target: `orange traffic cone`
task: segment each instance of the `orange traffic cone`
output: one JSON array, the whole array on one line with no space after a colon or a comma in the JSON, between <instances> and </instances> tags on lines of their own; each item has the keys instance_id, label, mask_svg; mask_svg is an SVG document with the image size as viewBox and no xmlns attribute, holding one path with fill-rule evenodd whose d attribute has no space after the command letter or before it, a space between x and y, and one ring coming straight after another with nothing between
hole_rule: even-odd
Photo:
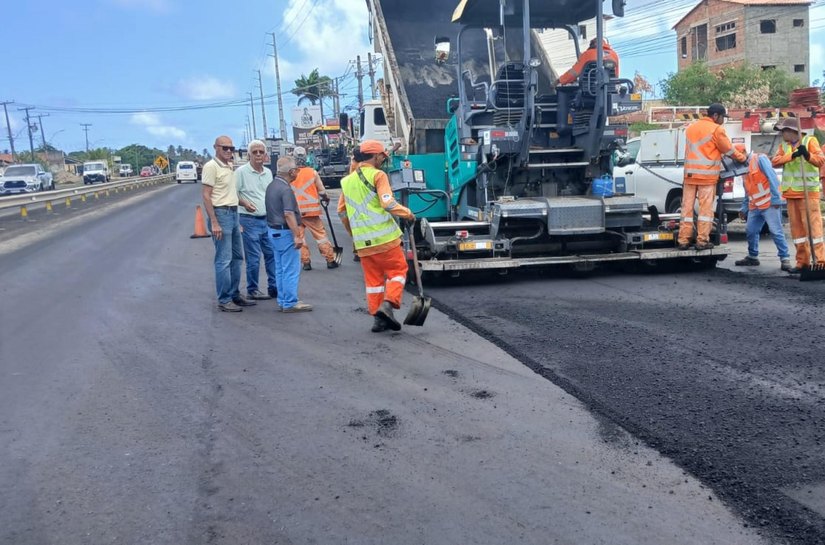
<instances>
[{"instance_id":1,"label":"orange traffic cone","mask_svg":"<svg viewBox=\"0 0 825 545\"><path fill-rule=\"evenodd\" d=\"M194 234L189 237L192 238L207 238L211 237L211 234L207 232L206 226L201 207L199 204L196 208L195 215Z\"/></svg>"}]
</instances>

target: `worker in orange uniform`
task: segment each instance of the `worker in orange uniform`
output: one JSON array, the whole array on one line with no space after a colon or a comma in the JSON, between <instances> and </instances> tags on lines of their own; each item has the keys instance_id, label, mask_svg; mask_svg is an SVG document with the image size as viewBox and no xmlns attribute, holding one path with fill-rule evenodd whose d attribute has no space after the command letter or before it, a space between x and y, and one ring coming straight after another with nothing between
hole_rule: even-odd
<instances>
[{"instance_id":1,"label":"worker in orange uniform","mask_svg":"<svg viewBox=\"0 0 825 545\"><path fill-rule=\"evenodd\" d=\"M597 41L594 39L590 41L589 48L582 53L573 67L559 77L556 83L558 85L568 85L574 83L581 74L585 66L589 63L597 63ZM618 77L619 73L619 59L618 55L611 47L605 38L603 41L603 62L605 65L612 64L615 70L614 77Z\"/></svg>"},{"instance_id":2,"label":"worker in orange uniform","mask_svg":"<svg viewBox=\"0 0 825 545\"><path fill-rule=\"evenodd\" d=\"M408 268L407 260L401 244L402 232L395 217L411 222L415 220L414 214L395 200L387 175L380 168L389 156L381 143L375 140L366 140L353 152L358 164L354 172L342 179L338 211L345 228L351 234L364 274L368 312L375 317L371 331L400 330L402 325L394 318L393 309L400 309Z\"/></svg>"},{"instance_id":3,"label":"worker in orange uniform","mask_svg":"<svg viewBox=\"0 0 825 545\"><path fill-rule=\"evenodd\" d=\"M726 110L722 104L714 103L708 107L706 116L687 127L685 134L686 144L680 226L678 237L678 250L689 250L694 228L694 205L697 198L699 202L699 214L697 220L696 250L706 250L714 247L709 238L713 222L713 207L716 196L717 185L721 171L721 156L730 156L736 161L742 163L747 159L741 151L735 150L723 126Z\"/></svg>"},{"instance_id":4,"label":"worker in orange uniform","mask_svg":"<svg viewBox=\"0 0 825 545\"><path fill-rule=\"evenodd\" d=\"M326 193L326 189L317 171L306 164L307 153L305 148L299 146L294 149L293 155L299 167L298 173L291 185L300 209L302 225L311 233L321 254L326 261L328 270L339 267L335 261L333 248L328 239L321 216L322 202L325 206L330 200ZM311 270L311 257L308 245L304 244L301 248L301 261L304 271Z\"/></svg>"},{"instance_id":5,"label":"worker in orange uniform","mask_svg":"<svg viewBox=\"0 0 825 545\"><path fill-rule=\"evenodd\" d=\"M796 266L788 272L798 273L800 269L810 267L811 257L808 238L810 229L810 235L813 240L816 264L825 264L825 244L823 244L823 223L820 207L820 189L819 170L825 163L825 157L816 138L805 134L800 128L799 119L792 117L782 119L773 127L782 134L783 141L772 160L772 166L783 168L781 188L784 197L787 201L787 206L792 238L796 249ZM808 214L805 209L805 190L808 194ZM810 227L807 219L810 215Z\"/></svg>"}]
</instances>

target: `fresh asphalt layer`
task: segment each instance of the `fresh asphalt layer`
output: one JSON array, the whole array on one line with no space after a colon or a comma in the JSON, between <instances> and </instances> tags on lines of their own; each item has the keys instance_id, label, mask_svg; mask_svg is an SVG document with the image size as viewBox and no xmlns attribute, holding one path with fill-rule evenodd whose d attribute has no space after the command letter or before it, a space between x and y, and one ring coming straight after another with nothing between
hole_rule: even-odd
<instances>
[{"instance_id":1,"label":"fresh asphalt layer","mask_svg":"<svg viewBox=\"0 0 825 545\"><path fill-rule=\"evenodd\" d=\"M597 276L586 280L524 278L433 289L442 309L481 332L489 341L433 308L425 326L377 335L369 332L360 271L348 255L341 269L327 271L316 257L316 269L302 275L302 298L316 307L310 314L281 314L271 300L234 315L215 310L211 240L190 238L200 187L170 185L76 217L54 216L0 242L0 544L193 543L378 543L693 544L763 544L818 536L821 519L811 510L802 522L800 503L777 501L779 487L806 500L806 485L821 480L821 450L811 453L821 409L821 369L788 361L809 361L817 345L792 346L780 338L766 355L760 349L801 319L816 320L817 287L758 277L746 286L729 273L632 277ZM764 321L757 312L763 292L776 294ZM756 529L753 513L763 507L776 510ZM801 533L788 532L785 516L800 522ZM692 296L680 297L672 288L694 287ZM716 355L725 337L730 347ZM763 434L750 438L761 421ZM338 224L342 247L349 244Z\"/></svg>"}]
</instances>

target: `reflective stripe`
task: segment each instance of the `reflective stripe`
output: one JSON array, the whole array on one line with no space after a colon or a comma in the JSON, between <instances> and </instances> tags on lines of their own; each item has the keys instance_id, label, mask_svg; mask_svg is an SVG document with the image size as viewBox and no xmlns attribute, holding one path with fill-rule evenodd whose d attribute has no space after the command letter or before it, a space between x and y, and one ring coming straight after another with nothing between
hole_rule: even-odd
<instances>
[{"instance_id":1,"label":"reflective stripe","mask_svg":"<svg viewBox=\"0 0 825 545\"><path fill-rule=\"evenodd\" d=\"M373 192L367 196L366 202L357 203L346 195L345 196L345 200L347 205L354 209L355 213L350 220L351 225L354 227L371 227L382 223L387 220L385 215L375 213L368 208L369 201L373 199L377 194ZM357 216L367 216L367 219L361 219Z\"/></svg>"},{"instance_id":2,"label":"reflective stripe","mask_svg":"<svg viewBox=\"0 0 825 545\"><path fill-rule=\"evenodd\" d=\"M388 211L393 209L397 207L398 205L398 203L397 202L393 202L393 203L389 205L384 209Z\"/></svg>"},{"instance_id":3,"label":"reflective stripe","mask_svg":"<svg viewBox=\"0 0 825 545\"><path fill-rule=\"evenodd\" d=\"M358 242L369 241L373 239L379 238L382 236L388 235L394 232L399 228L395 224L380 230L371 231L366 233L355 235L353 237L353 241Z\"/></svg>"},{"instance_id":4,"label":"reflective stripe","mask_svg":"<svg viewBox=\"0 0 825 545\"><path fill-rule=\"evenodd\" d=\"M797 157L784 165L781 186L783 192L788 190L800 192L816 193L820 191L821 187L819 177L819 169L801 157ZM780 145L780 149L783 155L790 155L795 151L788 143L784 142ZM811 136L804 136L799 144L807 147L811 139ZM800 167L802 171L800 176Z\"/></svg>"},{"instance_id":5,"label":"reflective stripe","mask_svg":"<svg viewBox=\"0 0 825 545\"><path fill-rule=\"evenodd\" d=\"M385 287L383 285L381 286L367 286L366 289L366 293L369 294L373 294L382 293L385 291Z\"/></svg>"},{"instance_id":6,"label":"reflective stripe","mask_svg":"<svg viewBox=\"0 0 825 545\"><path fill-rule=\"evenodd\" d=\"M713 221L713 217L703 216L699 215L701 216L698 216L698 221L711 222Z\"/></svg>"},{"instance_id":7,"label":"reflective stripe","mask_svg":"<svg viewBox=\"0 0 825 545\"><path fill-rule=\"evenodd\" d=\"M684 172L688 174L714 174L714 172L706 169L700 169L686 168L685 167Z\"/></svg>"},{"instance_id":8,"label":"reflective stripe","mask_svg":"<svg viewBox=\"0 0 825 545\"><path fill-rule=\"evenodd\" d=\"M407 283L406 282L406 278L403 276L397 276L389 279L388 282L397 282L403 284Z\"/></svg>"},{"instance_id":9,"label":"reflective stripe","mask_svg":"<svg viewBox=\"0 0 825 545\"><path fill-rule=\"evenodd\" d=\"M814 244L818 244L823 243L823 238L821 237L819 238L814 238L813 241Z\"/></svg>"},{"instance_id":10,"label":"reflective stripe","mask_svg":"<svg viewBox=\"0 0 825 545\"><path fill-rule=\"evenodd\" d=\"M356 249L362 249L373 246L380 246L401 237L401 231L392 215L383 208L376 192L375 185L375 177L381 172L370 166L362 166L342 180L341 184L352 234Z\"/></svg>"},{"instance_id":11,"label":"reflective stripe","mask_svg":"<svg viewBox=\"0 0 825 545\"><path fill-rule=\"evenodd\" d=\"M329 240L326 238L323 238L316 240L316 242L318 245L325 244L329 244Z\"/></svg>"},{"instance_id":12,"label":"reflective stripe","mask_svg":"<svg viewBox=\"0 0 825 545\"><path fill-rule=\"evenodd\" d=\"M686 217L682 217L682 221L689 223L693 223L693 217L691 216L684 216Z\"/></svg>"},{"instance_id":13,"label":"reflective stripe","mask_svg":"<svg viewBox=\"0 0 825 545\"><path fill-rule=\"evenodd\" d=\"M768 197L765 197L760 200L752 200L752 204L753 204L758 207L760 207L766 204L769 204L771 200L771 196L766 196Z\"/></svg>"},{"instance_id":14,"label":"reflective stripe","mask_svg":"<svg viewBox=\"0 0 825 545\"><path fill-rule=\"evenodd\" d=\"M804 244L807 240L806 236L801 238L799 238L793 239L793 243L796 244Z\"/></svg>"}]
</instances>

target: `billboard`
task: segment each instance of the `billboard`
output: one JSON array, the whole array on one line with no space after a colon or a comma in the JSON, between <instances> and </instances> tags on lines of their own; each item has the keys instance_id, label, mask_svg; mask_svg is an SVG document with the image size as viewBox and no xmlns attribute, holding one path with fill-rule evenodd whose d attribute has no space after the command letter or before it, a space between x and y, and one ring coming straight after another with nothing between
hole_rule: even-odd
<instances>
[{"instance_id":1,"label":"billboard","mask_svg":"<svg viewBox=\"0 0 825 545\"><path fill-rule=\"evenodd\" d=\"M307 105L305 106L297 106L292 109L292 126L299 129L310 129L320 125L321 123L321 110L320 105Z\"/></svg>"}]
</instances>

